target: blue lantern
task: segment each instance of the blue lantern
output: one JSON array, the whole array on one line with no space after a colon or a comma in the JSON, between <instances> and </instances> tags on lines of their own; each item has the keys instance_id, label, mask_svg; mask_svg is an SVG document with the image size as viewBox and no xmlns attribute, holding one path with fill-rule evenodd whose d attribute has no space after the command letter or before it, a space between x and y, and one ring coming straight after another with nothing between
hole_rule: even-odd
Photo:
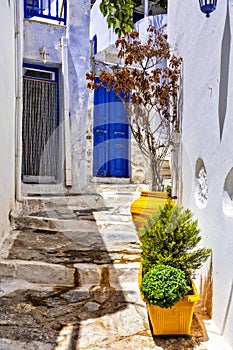
<instances>
[{"instance_id":1,"label":"blue lantern","mask_svg":"<svg viewBox=\"0 0 233 350\"><path fill-rule=\"evenodd\" d=\"M200 6L201 11L206 14L207 19L210 15L210 13L214 11L215 9L216 11L217 1L218 0L199 0Z\"/></svg>"}]
</instances>

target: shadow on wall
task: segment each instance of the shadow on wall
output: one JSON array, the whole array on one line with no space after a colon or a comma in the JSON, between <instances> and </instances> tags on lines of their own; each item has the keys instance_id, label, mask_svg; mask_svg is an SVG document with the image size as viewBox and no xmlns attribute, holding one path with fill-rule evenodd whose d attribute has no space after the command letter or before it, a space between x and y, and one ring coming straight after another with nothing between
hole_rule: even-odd
<instances>
[{"instance_id":1,"label":"shadow on wall","mask_svg":"<svg viewBox=\"0 0 233 350\"><path fill-rule=\"evenodd\" d=\"M171 167L172 171L171 176L172 174L172 194L178 198L178 204L182 206L182 193L183 189L182 170L182 150L184 147L183 143L181 141L182 136L183 114L183 96L184 92L183 91L184 85L183 81L183 77L181 74L180 79L180 89L178 99L178 105L177 109L178 119L178 126L180 130L180 132L176 134L176 139L174 143L174 148L173 153L171 159L172 165Z\"/></svg>"},{"instance_id":2,"label":"shadow on wall","mask_svg":"<svg viewBox=\"0 0 233 350\"><path fill-rule=\"evenodd\" d=\"M213 279L212 275L213 271L212 260L212 256L211 259L209 269L207 274L205 277L201 276L200 281L200 292L201 306L207 313L210 318L212 318L212 309L213 289Z\"/></svg>"},{"instance_id":3,"label":"shadow on wall","mask_svg":"<svg viewBox=\"0 0 233 350\"><path fill-rule=\"evenodd\" d=\"M203 276L201 276L200 283L200 288L201 308L208 313L208 317L209 315L211 319L212 317L212 309L213 289L213 279L212 275L213 271L212 258L211 256L210 266L207 274L203 279ZM232 282L226 308L224 315L225 315L224 318L222 328L220 333L221 337L224 334L228 318L232 301L233 295L233 280Z\"/></svg>"},{"instance_id":4,"label":"shadow on wall","mask_svg":"<svg viewBox=\"0 0 233 350\"><path fill-rule=\"evenodd\" d=\"M221 335L223 335L225 331L226 326L228 318L231 305L232 301L233 293L233 280L231 286L231 287L228 300L226 310L224 319L223 324L223 326L221 331Z\"/></svg>"},{"instance_id":5,"label":"shadow on wall","mask_svg":"<svg viewBox=\"0 0 233 350\"><path fill-rule=\"evenodd\" d=\"M229 2L227 5L227 11L224 29L222 41L221 52L221 58L220 75L219 98L219 106L218 110L219 116L220 140L222 139L222 136L224 125L226 114L228 94L229 69L230 56L231 40L230 20L229 15Z\"/></svg>"}]
</instances>

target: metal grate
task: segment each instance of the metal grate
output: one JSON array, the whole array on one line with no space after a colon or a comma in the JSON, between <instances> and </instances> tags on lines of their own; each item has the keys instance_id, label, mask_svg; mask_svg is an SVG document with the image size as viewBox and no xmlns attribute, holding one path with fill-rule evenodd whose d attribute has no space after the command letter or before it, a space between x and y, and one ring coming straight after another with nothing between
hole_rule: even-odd
<instances>
[{"instance_id":1,"label":"metal grate","mask_svg":"<svg viewBox=\"0 0 233 350\"><path fill-rule=\"evenodd\" d=\"M42 81L24 78L23 81L23 117L22 136L23 148L22 173L24 176L39 177L50 177L55 178L57 177L58 139L57 131L58 119L58 83L54 82Z\"/></svg>"}]
</instances>

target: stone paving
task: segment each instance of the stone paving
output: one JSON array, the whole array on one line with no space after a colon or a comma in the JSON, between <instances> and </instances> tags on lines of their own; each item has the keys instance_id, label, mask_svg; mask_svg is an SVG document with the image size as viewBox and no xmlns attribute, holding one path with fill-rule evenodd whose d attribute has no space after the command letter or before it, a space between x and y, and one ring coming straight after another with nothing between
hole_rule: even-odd
<instances>
[{"instance_id":1,"label":"stone paving","mask_svg":"<svg viewBox=\"0 0 233 350\"><path fill-rule=\"evenodd\" d=\"M25 200L19 211L11 217L15 228L11 234L11 239L5 242L0 252L0 350L103 350L112 349L133 350L166 349L171 350L194 349L205 350L205 334L197 313L195 314L192 327L192 336L168 336L152 337L150 330L145 305L140 298L137 281L138 268L140 263L140 248L129 210L130 204L135 197L135 192L126 188L120 192L103 191L101 196L72 196L68 198L49 198Z\"/></svg>"}]
</instances>

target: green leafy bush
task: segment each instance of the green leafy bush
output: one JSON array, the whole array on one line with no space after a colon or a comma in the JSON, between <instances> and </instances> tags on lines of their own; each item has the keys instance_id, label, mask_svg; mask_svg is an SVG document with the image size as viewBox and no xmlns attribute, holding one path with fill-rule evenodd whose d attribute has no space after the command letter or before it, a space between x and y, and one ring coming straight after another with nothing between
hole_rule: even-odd
<instances>
[{"instance_id":1,"label":"green leafy bush","mask_svg":"<svg viewBox=\"0 0 233 350\"><path fill-rule=\"evenodd\" d=\"M172 189L171 185L167 185L166 187L166 191L169 199L170 198L172 197Z\"/></svg>"},{"instance_id":2,"label":"green leafy bush","mask_svg":"<svg viewBox=\"0 0 233 350\"><path fill-rule=\"evenodd\" d=\"M141 291L149 304L155 305L159 306L163 308L167 308L172 307L176 303L180 301L187 293L191 288L187 286L185 273L181 270L170 266L164 265L154 265L142 278L142 282L140 287Z\"/></svg>"},{"instance_id":3,"label":"green leafy bush","mask_svg":"<svg viewBox=\"0 0 233 350\"><path fill-rule=\"evenodd\" d=\"M139 232L139 238L141 242L142 254L142 263L143 271L147 272L154 265L160 264L167 265L180 269L185 272L186 277L188 282L193 277L196 269L199 269L211 254L211 249L203 248L195 249L201 239L200 230L198 226L197 220L192 220L193 216L192 212L188 209L184 209L176 205L170 200L165 203L165 204L156 214L149 217L145 225Z\"/></svg>"}]
</instances>

